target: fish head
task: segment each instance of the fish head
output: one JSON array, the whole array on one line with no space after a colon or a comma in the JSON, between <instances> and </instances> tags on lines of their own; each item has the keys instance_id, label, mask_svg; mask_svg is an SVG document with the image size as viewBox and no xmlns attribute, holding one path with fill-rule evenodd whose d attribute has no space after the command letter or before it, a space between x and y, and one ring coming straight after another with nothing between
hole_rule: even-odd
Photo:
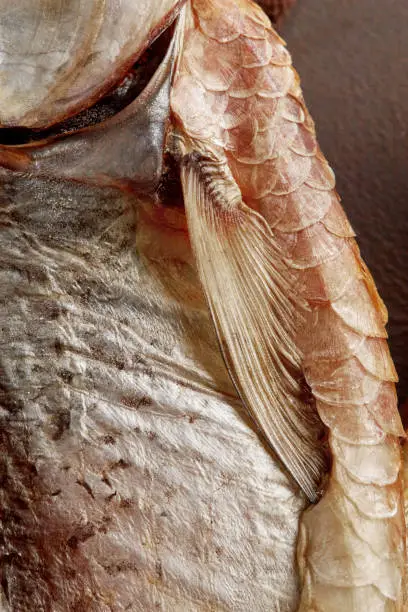
<instances>
[{"instance_id":1,"label":"fish head","mask_svg":"<svg viewBox=\"0 0 408 612\"><path fill-rule=\"evenodd\" d=\"M103 0L17 0L11 4L8 0L0 0L0 127L23 126L33 128L44 128L78 112L92 104L121 79L149 45L172 21L183 2L179 0L155 0L107 2Z\"/></svg>"},{"instance_id":2,"label":"fish head","mask_svg":"<svg viewBox=\"0 0 408 612\"><path fill-rule=\"evenodd\" d=\"M24 169L35 175L86 182L102 186L113 186L143 194L156 192L163 170L163 157L169 122L171 77L175 57L174 30L172 26L183 3L176 0L106 3L99 0L70 0L66 2L22 0L14 11L4 9L5 0L0 0L0 9L7 17L0 23L0 39L4 46L0 54L0 147L0 160L2 164L20 171Z\"/></svg>"}]
</instances>

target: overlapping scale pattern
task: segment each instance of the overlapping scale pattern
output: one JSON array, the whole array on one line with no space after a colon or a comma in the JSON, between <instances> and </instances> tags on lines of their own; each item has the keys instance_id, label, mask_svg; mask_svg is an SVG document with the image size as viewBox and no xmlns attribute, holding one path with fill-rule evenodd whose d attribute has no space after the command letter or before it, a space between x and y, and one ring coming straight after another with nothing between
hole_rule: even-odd
<instances>
[{"instance_id":1,"label":"overlapping scale pattern","mask_svg":"<svg viewBox=\"0 0 408 612\"><path fill-rule=\"evenodd\" d=\"M402 610L402 585L404 570L404 522L401 483L401 458L399 436L403 435L393 382L397 379L385 339L386 312L372 280L360 257L350 225L339 203L333 172L317 146L313 122L305 107L297 77L283 42L257 6L245 0L193 0L191 20L188 25L173 97L173 109L186 134L224 149L232 172L246 204L262 214L271 226L288 266L297 277L298 298L307 300L309 309L304 326L299 331L298 342L304 356L304 374L315 398L318 412L327 427L333 462L329 482L322 500L306 512L302 521L299 544L299 561L303 585L300 608L301 612L362 612L392 612ZM203 109L201 123L194 101Z\"/></svg>"}]
</instances>

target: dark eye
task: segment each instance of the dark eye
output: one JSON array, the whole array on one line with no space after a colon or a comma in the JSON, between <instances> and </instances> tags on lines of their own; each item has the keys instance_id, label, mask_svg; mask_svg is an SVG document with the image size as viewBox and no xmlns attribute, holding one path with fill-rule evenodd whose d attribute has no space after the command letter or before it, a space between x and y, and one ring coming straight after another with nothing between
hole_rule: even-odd
<instances>
[{"instance_id":1,"label":"dark eye","mask_svg":"<svg viewBox=\"0 0 408 612\"><path fill-rule=\"evenodd\" d=\"M174 27L170 26L151 44L131 68L111 90L90 107L62 121L44 129L32 129L24 127L0 128L0 144L9 146L26 144L72 132L101 123L121 111L140 95L163 60L172 38Z\"/></svg>"}]
</instances>

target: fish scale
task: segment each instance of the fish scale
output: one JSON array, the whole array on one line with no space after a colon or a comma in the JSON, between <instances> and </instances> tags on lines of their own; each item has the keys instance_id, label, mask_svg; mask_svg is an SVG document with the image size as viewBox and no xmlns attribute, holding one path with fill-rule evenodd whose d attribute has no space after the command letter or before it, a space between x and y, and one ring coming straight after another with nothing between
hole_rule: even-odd
<instances>
[{"instance_id":1,"label":"fish scale","mask_svg":"<svg viewBox=\"0 0 408 612\"><path fill-rule=\"evenodd\" d=\"M327 427L332 464L329 480L320 503L306 510L301 521L298 551L298 560L303 587L299 612L334 612L339 610L381 612L402 611L402 588L405 560L400 437L404 434L398 413L394 382L398 379L385 341L386 311L370 275L362 261L354 239L354 233L339 203L333 173L317 145L313 122L305 106L296 72L292 68L284 44L260 9L251 2L224 0L193 0L191 19L188 25L173 91L173 109L181 125L181 131L192 139L218 146L225 153L228 165L245 202L269 222L288 267L296 277L296 300L306 300L308 307L306 322L297 329L297 341L303 355L303 371L315 399L318 413ZM202 123L186 97L200 101L204 111ZM251 66L236 59L251 55Z\"/></svg>"}]
</instances>

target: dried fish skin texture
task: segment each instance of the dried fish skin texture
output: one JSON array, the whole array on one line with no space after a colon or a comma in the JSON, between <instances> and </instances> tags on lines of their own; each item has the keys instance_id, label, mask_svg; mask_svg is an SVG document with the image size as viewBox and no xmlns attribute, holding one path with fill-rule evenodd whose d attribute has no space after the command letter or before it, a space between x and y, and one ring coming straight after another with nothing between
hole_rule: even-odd
<instances>
[{"instance_id":1,"label":"dried fish skin texture","mask_svg":"<svg viewBox=\"0 0 408 612\"><path fill-rule=\"evenodd\" d=\"M51 0L18 0L12 4L7 0L0 0L0 126L13 126L43 127L61 120L91 104L124 75L147 45L173 18L181 2L173 0L135 2L131 0L122 0L115 2L100 0L66 0L62 3Z\"/></svg>"},{"instance_id":2,"label":"dried fish skin texture","mask_svg":"<svg viewBox=\"0 0 408 612\"><path fill-rule=\"evenodd\" d=\"M307 417L296 406L296 379L305 376L316 412L326 426L332 465L322 500L306 512L301 522L298 552L302 583L301 612L319 612L368 609L378 612L402 610L406 560L404 506L402 492L400 437L405 436L398 413L394 383L397 378L385 340L386 311L356 246L352 230L340 206L333 173L316 143L314 127L303 100L297 75L291 66L284 44L255 5L245 2L194 0L186 11L187 26L173 92L173 109L177 119L181 153L188 161L184 174L184 193L198 266L229 369L250 413L301 486L309 494L320 467L318 440L310 442L309 462L304 454L300 420ZM211 122L192 121L188 101L203 89L211 103ZM261 335L269 316L279 334L288 333L286 363L272 336ZM287 422L270 397L283 398L281 381L285 379ZM265 286L269 292L272 314L267 315L256 307L265 306ZM291 280L290 292L276 271L276 266ZM217 259L237 273L235 277L224 273ZM367 514L367 499L371 501L371 514ZM247 281L238 275L245 268ZM357 427L348 427L352 417ZM288 326L288 316L296 323ZM252 379L260 383L255 390ZM348 266L346 278L342 267ZM250 52L251 66L246 63Z\"/></svg>"},{"instance_id":3,"label":"dried fish skin texture","mask_svg":"<svg viewBox=\"0 0 408 612\"><path fill-rule=\"evenodd\" d=\"M250 426L225 369L192 260L181 205L179 211L141 201L116 189L62 179L35 178L7 172L1 178L3 224L1 228L1 275L2 373L1 454L3 482L0 494L2 530L1 573L12 612L64 611L79 609L100 611L151 610L295 610L298 598L297 573L294 556L299 520L305 499Z\"/></svg>"}]
</instances>

